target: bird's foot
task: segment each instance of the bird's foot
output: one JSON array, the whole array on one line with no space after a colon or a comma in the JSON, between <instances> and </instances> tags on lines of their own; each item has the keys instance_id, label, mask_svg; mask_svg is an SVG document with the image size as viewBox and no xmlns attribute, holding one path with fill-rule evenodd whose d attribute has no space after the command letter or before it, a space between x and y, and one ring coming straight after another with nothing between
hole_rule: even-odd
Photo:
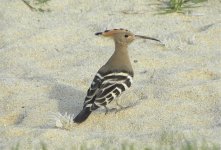
<instances>
[{"instance_id":1,"label":"bird's foot","mask_svg":"<svg viewBox=\"0 0 221 150\"><path fill-rule=\"evenodd\" d=\"M131 106L123 106L118 104L117 107L118 108L109 108L105 106L105 115L106 115L110 112L115 112L115 115L118 111L119 112L128 108L133 107Z\"/></svg>"},{"instance_id":2,"label":"bird's foot","mask_svg":"<svg viewBox=\"0 0 221 150\"><path fill-rule=\"evenodd\" d=\"M125 107L117 103L117 106L121 109L123 109Z\"/></svg>"},{"instance_id":3,"label":"bird's foot","mask_svg":"<svg viewBox=\"0 0 221 150\"><path fill-rule=\"evenodd\" d=\"M115 108L115 114L130 107L132 106L126 106L116 105L121 108L116 109L118 108Z\"/></svg>"},{"instance_id":4,"label":"bird's foot","mask_svg":"<svg viewBox=\"0 0 221 150\"><path fill-rule=\"evenodd\" d=\"M109 109L109 108L105 106L105 115L106 115L110 112L116 111L117 109L118 108L113 108Z\"/></svg>"},{"instance_id":5,"label":"bird's foot","mask_svg":"<svg viewBox=\"0 0 221 150\"><path fill-rule=\"evenodd\" d=\"M118 108L119 106L119 109L123 109L125 107L119 104L117 98L116 100L116 104Z\"/></svg>"}]
</instances>

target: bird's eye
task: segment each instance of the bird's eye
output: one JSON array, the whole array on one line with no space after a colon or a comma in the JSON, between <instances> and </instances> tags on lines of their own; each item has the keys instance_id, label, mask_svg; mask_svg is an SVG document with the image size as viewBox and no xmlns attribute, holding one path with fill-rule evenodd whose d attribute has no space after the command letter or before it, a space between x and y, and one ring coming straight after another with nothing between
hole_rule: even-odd
<instances>
[{"instance_id":1,"label":"bird's eye","mask_svg":"<svg viewBox=\"0 0 221 150\"><path fill-rule=\"evenodd\" d=\"M126 39L128 36L129 35L125 35Z\"/></svg>"}]
</instances>

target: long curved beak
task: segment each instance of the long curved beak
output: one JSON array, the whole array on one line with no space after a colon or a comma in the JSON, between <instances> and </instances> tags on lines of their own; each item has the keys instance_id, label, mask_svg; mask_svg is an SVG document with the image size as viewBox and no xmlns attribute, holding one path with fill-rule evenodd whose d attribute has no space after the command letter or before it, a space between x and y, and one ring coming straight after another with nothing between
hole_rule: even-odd
<instances>
[{"instance_id":1,"label":"long curved beak","mask_svg":"<svg viewBox=\"0 0 221 150\"><path fill-rule=\"evenodd\" d=\"M157 41L161 43L161 41L157 39L150 37L139 35L135 35L135 37L139 38L152 40Z\"/></svg>"}]
</instances>

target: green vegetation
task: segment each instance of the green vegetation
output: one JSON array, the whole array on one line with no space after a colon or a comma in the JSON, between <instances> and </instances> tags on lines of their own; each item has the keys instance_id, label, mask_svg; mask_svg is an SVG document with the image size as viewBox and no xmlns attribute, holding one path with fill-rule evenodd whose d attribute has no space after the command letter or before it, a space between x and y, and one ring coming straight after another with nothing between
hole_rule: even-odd
<instances>
[{"instance_id":1,"label":"green vegetation","mask_svg":"<svg viewBox=\"0 0 221 150\"><path fill-rule=\"evenodd\" d=\"M13 147L12 146L11 150L19 150L19 143L18 143Z\"/></svg>"},{"instance_id":2,"label":"green vegetation","mask_svg":"<svg viewBox=\"0 0 221 150\"><path fill-rule=\"evenodd\" d=\"M182 135L179 135L175 137L174 135L165 133L166 134L163 134L155 146L148 146L148 145L141 149L135 142L135 144L125 143L122 144L121 147L116 147L116 145L106 144L105 144L101 147L102 149L111 150L220 150L221 147L217 144L212 143L204 140L205 141L199 141L195 140L191 141L186 140ZM72 150L85 150L96 149L95 146L96 145L88 147L87 144L85 144L78 146L74 145L72 146ZM40 150L48 150L47 146L45 143L41 142L39 143L40 147L39 146ZM12 147L11 150L20 150L22 149L19 143L18 143L14 146L16 147ZM60 149L62 148L56 148L56 147L53 149ZM64 150L66 149L64 148L62 149Z\"/></svg>"},{"instance_id":3,"label":"green vegetation","mask_svg":"<svg viewBox=\"0 0 221 150\"><path fill-rule=\"evenodd\" d=\"M200 7L196 5L196 4L208 1L209 0L168 0L168 2L166 2L166 7L160 7L159 9L159 13L157 14L163 14L176 12L179 13L184 13L184 10L197 7ZM44 9L43 7L48 4L49 1L52 1L50 0L22 0L32 11L47 12L51 11L49 10L51 9ZM128 14L128 12L123 11L123 13Z\"/></svg>"},{"instance_id":4,"label":"green vegetation","mask_svg":"<svg viewBox=\"0 0 221 150\"><path fill-rule=\"evenodd\" d=\"M27 7L32 11L44 12L48 12L51 10L49 9L45 9L43 8L48 2L49 1L51 0L35 0L31 1L34 3L30 3L32 2L27 0L22 0Z\"/></svg>"},{"instance_id":5,"label":"green vegetation","mask_svg":"<svg viewBox=\"0 0 221 150\"><path fill-rule=\"evenodd\" d=\"M51 0L35 0L35 4L40 5L48 4L46 3L49 1Z\"/></svg>"},{"instance_id":6,"label":"green vegetation","mask_svg":"<svg viewBox=\"0 0 221 150\"><path fill-rule=\"evenodd\" d=\"M41 149L43 150L47 150L47 147L45 143L43 142L41 142L40 145L41 145Z\"/></svg>"},{"instance_id":7,"label":"green vegetation","mask_svg":"<svg viewBox=\"0 0 221 150\"><path fill-rule=\"evenodd\" d=\"M175 12L179 13L183 13L185 9L197 7L195 4L196 4L207 1L208 0L171 0L167 3L167 7L162 8L161 6L160 11L161 11L160 14L172 13Z\"/></svg>"},{"instance_id":8,"label":"green vegetation","mask_svg":"<svg viewBox=\"0 0 221 150\"><path fill-rule=\"evenodd\" d=\"M103 143L100 147L101 149L110 150L220 150L220 145L214 143L209 141L203 140L197 140L193 138L186 138L183 133L177 132L171 132L163 131L161 135L153 144L149 145L141 145L134 143L124 142L119 146L118 147L116 142L116 144L111 144L105 141ZM87 150L96 149L98 145L91 145L89 146L86 142L85 144L79 145L70 145L71 149L74 150ZM37 146L39 150L49 150L48 145L44 142L38 142L40 143L35 146ZM22 150L22 140L21 142L12 147L11 150ZM65 150L66 148L65 147L61 148L55 147L52 149L59 150ZM36 147L32 147L32 149L36 149Z\"/></svg>"}]
</instances>

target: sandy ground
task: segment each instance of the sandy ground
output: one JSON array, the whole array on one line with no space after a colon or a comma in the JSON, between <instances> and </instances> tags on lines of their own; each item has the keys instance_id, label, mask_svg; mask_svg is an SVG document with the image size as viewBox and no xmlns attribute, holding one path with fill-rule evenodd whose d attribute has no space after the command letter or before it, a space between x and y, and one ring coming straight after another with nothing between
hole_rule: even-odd
<instances>
[{"instance_id":1,"label":"sandy ground","mask_svg":"<svg viewBox=\"0 0 221 150\"><path fill-rule=\"evenodd\" d=\"M141 146L152 145L159 139L164 132L172 133L176 136L181 134L190 139L202 139L221 144L221 36L221 2L217 0L210 0L199 7L188 11L184 14L176 14L156 15L159 1L151 0L127 1L78 0L51 0L46 7L52 11L43 13L32 11L20 0L1 0L0 5L0 149L9 149L19 143L21 149L29 149L38 148L41 141L47 144L49 149L69 148L84 143L90 146L100 147L107 144L117 147L125 142L134 143ZM124 94L119 101L124 106L134 106L116 114L111 112L105 116L103 108L94 112L87 121L69 130L55 128L55 124L49 123L50 112L76 114L81 110L84 97L94 75L110 56L113 52L113 44L111 40L94 36L95 32L113 28L125 28L137 34L155 37L163 41L165 48L152 42L145 40L135 41L130 47L130 55L135 74L133 87Z\"/></svg>"}]
</instances>

